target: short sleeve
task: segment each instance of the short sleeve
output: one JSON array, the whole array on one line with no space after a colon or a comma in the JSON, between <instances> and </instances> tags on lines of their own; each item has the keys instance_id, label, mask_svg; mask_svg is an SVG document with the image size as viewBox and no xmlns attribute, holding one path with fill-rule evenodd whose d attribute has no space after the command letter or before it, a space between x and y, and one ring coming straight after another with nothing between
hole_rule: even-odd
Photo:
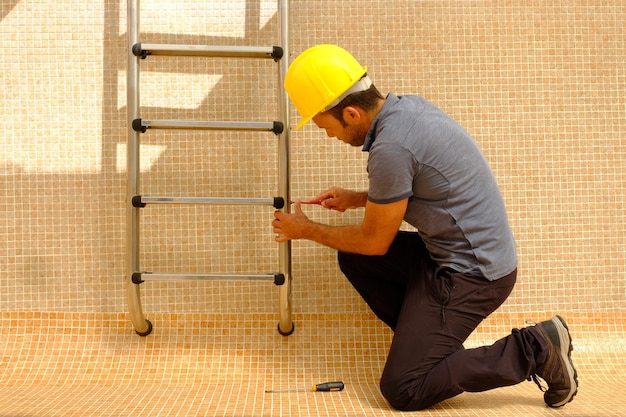
<instances>
[{"instance_id":1,"label":"short sleeve","mask_svg":"<svg viewBox=\"0 0 626 417\"><path fill-rule=\"evenodd\" d=\"M368 199L373 202L379 204L386 204L395 202L410 197L413 193L413 180L416 174L418 164L411 152L404 148L395 144L383 143L377 143L370 150L367 169L369 177L369 182Z\"/></svg>"}]
</instances>

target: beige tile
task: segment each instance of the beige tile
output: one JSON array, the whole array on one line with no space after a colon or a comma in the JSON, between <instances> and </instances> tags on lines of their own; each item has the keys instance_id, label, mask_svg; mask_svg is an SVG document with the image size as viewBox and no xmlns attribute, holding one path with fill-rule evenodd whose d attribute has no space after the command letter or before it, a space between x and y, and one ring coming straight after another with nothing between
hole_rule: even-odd
<instances>
[{"instance_id":1,"label":"beige tile","mask_svg":"<svg viewBox=\"0 0 626 417\"><path fill-rule=\"evenodd\" d=\"M390 409L378 391L377 383L390 341L390 332L370 315L347 314L337 319L322 315L296 315L297 331L287 338L277 335L274 315L241 316L232 314L158 314L150 317L155 325L153 334L143 337L135 335L125 314L66 313L62 314L5 313L0 316L0 355L3 371L0 377L0 416L27 415L50 416L120 415L260 415L389 416L403 414ZM579 373L581 390L574 401L557 412L564 416L613 416L615 411L624 407L622 396L610 394L624 389L626 359L623 342L623 314L591 316L592 326L579 325L584 317L573 313L567 315L575 343L574 357ZM531 382L478 394L465 394L442 403L422 413L433 416L466 415L473 413L490 416L522 416L547 412L540 391ZM467 347L490 343L509 332L512 326L524 326L524 315L498 313L484 323L468 342ZM343 380L347 389L337 393L293 392L267 394L264 390L293 387L307 387L326 380Z\"/></svg>"}]
</instances>

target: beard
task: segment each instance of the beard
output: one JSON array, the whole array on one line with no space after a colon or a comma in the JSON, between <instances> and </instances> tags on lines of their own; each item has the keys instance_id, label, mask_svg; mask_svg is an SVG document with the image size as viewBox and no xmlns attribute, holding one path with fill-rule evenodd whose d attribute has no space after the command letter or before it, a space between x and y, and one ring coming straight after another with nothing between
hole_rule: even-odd
<instances>
[{"instance_id":1,"label":"beard","mask_svg":"<svg viewBox=\"0 0 626 417\"><path fill-rule=\"evenodd\" d=\"M359 147L363 145L365 141L368 131L365 127L360 125L350 126L346 128L345 133L346 138L341 138L342 141L354 147Z\"/></svg>"}]
</instances>

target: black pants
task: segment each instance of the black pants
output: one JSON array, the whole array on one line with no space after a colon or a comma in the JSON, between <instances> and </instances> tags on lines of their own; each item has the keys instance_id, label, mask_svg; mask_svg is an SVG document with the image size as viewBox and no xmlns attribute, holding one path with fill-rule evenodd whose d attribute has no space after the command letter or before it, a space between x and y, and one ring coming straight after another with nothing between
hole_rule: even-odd
<instances>
[{"instance_id":1,"label":"black pants","mask_svg":"<svg viewBox=\"0 0 626 417\"><path fill-rule=\"evenodd\" d=\"M514 329L510 335L489 346L465 350L462 344L478 325L504 302L512 290L516 280L516 271L496 281L489 281L484 278L461 274L447 269L439 269L431 259L419 235L412 232L400 232L387 253L381 257L339 253L339 264L344 274L378 317L394 330L394 336L380 383L381 392L394 408L407 411L423 409L465 391L476 392L518 383L527 379L547 357L546 342L535 327Z\"/></svg>"}]
</instances>

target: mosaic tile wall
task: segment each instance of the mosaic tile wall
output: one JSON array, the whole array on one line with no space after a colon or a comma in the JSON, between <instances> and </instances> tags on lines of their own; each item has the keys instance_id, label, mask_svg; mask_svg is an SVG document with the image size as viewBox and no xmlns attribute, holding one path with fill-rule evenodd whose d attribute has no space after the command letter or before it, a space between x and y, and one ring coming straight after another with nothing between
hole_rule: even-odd
<instances>
[{"instance_id":1,"label":"mosaic tile wall","mask_svg":"<svg viewBox=\"0 0 626 417\"><path fill-rule=\"evenodd\" d=\"M569 0L560 2L367 0L329 1L291 1L289 60L312 44L330 42L347 48L363 63L380 91L422 95L454 116L479 141L499 180L519 247L520 280L503 311L623 311L626 305L625 219L626 111L625 35L626 1ZM0 311L115 313L127 311L124 289L126 180L126 5L125 1L39 0L0 0ZM277 192L276 141L272 134L149 131L142 136L142 186L146 193L196 196L271 197ZM277 253L270 226L272 209L191 207L148 208L142 221L142 266L169 271L256 272L276 269ZM275 118L276 64L193 58L151 58L142 63L142 112L147 117L249 120ZM143 42L245 45L277 44L276 1L145 1L141 5ZM144 283L143 302L147 313L276 313L277 289L270 283ZM366 188L365 156L308 125L292 135L292 196L305 198L333 185ZM338 272L333 251L308 242L293 242L293 311L308 314L331 312L363 313L368 310ZM361 211L339 215L311 207L307 212L314 219L335 224L360 221Z\"/></svg>"}]
</instances>

